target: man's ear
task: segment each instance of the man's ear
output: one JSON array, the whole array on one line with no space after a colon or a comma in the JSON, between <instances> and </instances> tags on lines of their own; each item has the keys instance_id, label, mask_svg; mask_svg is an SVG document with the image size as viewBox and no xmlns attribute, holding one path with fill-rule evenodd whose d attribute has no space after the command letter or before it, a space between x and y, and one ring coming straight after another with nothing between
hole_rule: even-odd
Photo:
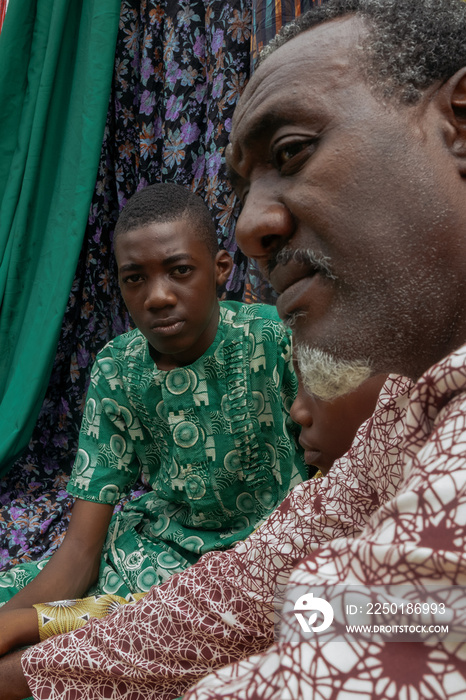
<instances>
[{"instance_id":1,"label":"man's ear","mask_svg":"<svg viewBox=\"0 0 466 700\"><path fill-rule=\"evenodd\" d=\"M438 94L440 101L440 108L448 120L445 134L447 144L452 154L456 159L458 163L458 169L462 177L466 177L466 66L455 73L441 88Z\"/></svg>"},{"instance_id":2,"label":"man's ear","mask_svg":"<svg viewBox=\"0 0 466 700\"><path fill-rule=\"evenodd\" d=\"M228 279L232 269L233 265L233 261L229 253L225 250L220 250L216 255L215 259L216 271L216 278L217 286L220 287L224 285Z\"/></svg>"}]
</instances>

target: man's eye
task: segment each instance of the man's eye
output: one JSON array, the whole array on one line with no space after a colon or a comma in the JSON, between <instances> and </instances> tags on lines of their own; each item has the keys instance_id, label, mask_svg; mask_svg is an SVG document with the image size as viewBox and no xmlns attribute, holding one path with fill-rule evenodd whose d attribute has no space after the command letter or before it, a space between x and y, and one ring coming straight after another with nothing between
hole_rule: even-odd
<instances>
[{"instance_id":1,"label":"man's eye","mask_svg":"<svg viewBox=\"0 0 466 700\"><path fill-rule=\"evenodd\" d=\"M282 174L287 175L298 171L302 165L306 162L307 158L314 153L316 146L316 141L310 141L296 142L285 144L276 148L273 155L274 164Z\"/></svg>"}]
</instances>

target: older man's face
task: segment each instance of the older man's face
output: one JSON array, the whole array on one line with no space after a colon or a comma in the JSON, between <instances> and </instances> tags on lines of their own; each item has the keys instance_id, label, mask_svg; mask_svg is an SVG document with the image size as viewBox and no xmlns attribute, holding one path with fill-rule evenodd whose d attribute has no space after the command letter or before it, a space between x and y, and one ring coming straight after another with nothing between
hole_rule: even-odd
<instances>
[{"instance_id":1,"label":"older man's face","mask_svg":"<svg viewBox=\"0 0 466 700\"><path fill-rule=\"evenodd\" d=\"M415 378L448 351L451 326L464 301L458 298L458 281L451 269L451 249L454 244L455 205L460 181L438 125L439 115L431 100L436 85L419 105L409 108L392 103L384 104L364 81L353 55L364 27L354 18L331 21L298 36L268 58L251 80L237 108L227 157L234 185L244 205L237 226L237 241L244 252L257 260L279 294L279 314L293 323L295 341L319 348L347 361L369 360L375 372L399 372Z\"/></svg>"}]
</instances>

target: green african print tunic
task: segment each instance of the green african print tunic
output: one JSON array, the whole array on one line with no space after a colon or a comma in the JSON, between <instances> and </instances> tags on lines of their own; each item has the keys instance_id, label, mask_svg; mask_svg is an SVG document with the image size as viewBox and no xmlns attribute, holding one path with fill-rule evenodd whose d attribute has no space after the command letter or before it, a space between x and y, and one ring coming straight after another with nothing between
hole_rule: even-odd
<instances>
[{"instance_id":1,"label":"green african print tunic","mask_svg":"<svg viewBox=\"0 0 466 700\"><path fill-rule=\"evenodd\" d=\"M194 364L166 371L158 369L150 356L147 340L137 329L116 338L99 353L94 364L80 433L79 448L67 491L79 499L117 505L141 474L151 491L130 502L112 518L102 558L99 582L89 593L108 593L123 596L145 591L195 562L204 552L228 548L251 533L283 499L291 488L307 477L307 469L297 442L298 428L288 414L298 386L292 366L290 334L279 321L275 307L259 304L248 305L237 302L221 302L219 325L214 343Z\"/></svg>"}]
</instances>

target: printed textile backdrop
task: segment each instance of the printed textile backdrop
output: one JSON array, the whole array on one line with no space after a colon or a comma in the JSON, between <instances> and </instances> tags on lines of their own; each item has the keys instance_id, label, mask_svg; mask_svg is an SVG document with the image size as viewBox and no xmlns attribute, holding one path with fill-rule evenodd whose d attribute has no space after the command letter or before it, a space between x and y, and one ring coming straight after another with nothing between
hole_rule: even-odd
<instances>
[{"instance_id":1,"label":"printed textile backdrop","mask_svg":"<svg viewBox=\"0 0 466 700\"><path fill-rule=\"evenodd\" d=\"M61 540L68 522L71 499L64 490L73 462L90 368L96 353L113 337L129 328L130 321L120 298L112 255L111 238L117 216L129 196L138 189L157 181L174 181L188 186L205 198L215 218L220 239L233 256L235 265L227 290L228 298L242 299L247 263L236 247L233 234L237 205L224 171L223 152L228 139L234 107L249 75L251 18L251 3L247 0L187 0L159 2L152 0L123 0L115 58L114 77L98 174L82 251L64 319L49 387L32 438L26 451L0 484L0 566L8 567L21 560L36 559L52 552Z\"/></svg>"},{"instance_id":2,"label":"printed textile backdrop","mask_svg":"<svg viewBox=\"0 0 466 700\"><path fill-rule=\"evenodd\" d=\"M234 227L239 208L225 173L223 153L228 140L234 108L260 50L282 25L314 4L312 0L123 0L115 55L114 76L97 179L82 250L64 319L48 390L29 447L0 484L0 569L6 569L20 561L42 558L57 549L67 527L72 501L65 489L74 458L90 369L97 352L113 337L129 329L130 320L120 298L110 239L119 212L132 192L154 182L169 181L185 184L206 199L215 219L220 241L234 258L234 269L227 286L227 299L274 301L274 296L253 265L249 265L234 243ZM133 497L146 490L142 483L135 486ZM6 0L0 0L0 8L6 7Z\"/></svg>"}]
</instances>

